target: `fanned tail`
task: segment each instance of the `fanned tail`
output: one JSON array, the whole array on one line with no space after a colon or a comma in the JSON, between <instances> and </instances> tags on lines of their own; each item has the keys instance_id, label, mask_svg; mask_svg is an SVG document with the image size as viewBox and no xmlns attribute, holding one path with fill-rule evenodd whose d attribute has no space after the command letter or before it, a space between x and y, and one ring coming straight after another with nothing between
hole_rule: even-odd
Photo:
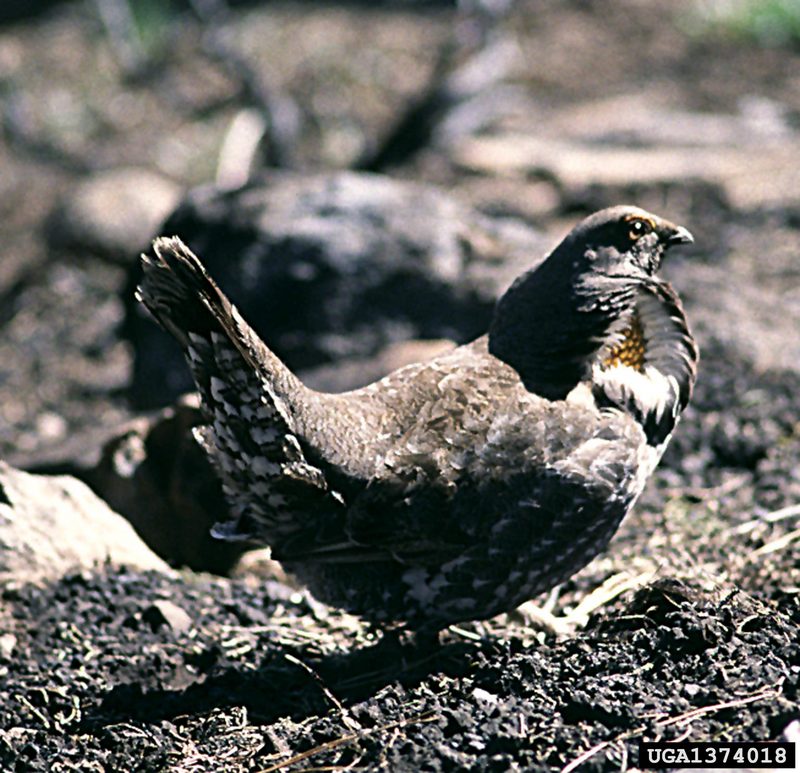
<instances>
[{"instance_id":1,"label":"fanned tail","mask_svg":"<svg viewBox=\"0 0 800 773\"><path fill-rule=\"evenodd\" d=\"M194 333L207 338L211 332L225 330L227 320L233 317L233 306L207 273L201 262L178 237L159 237L153 243L154 257L142 254L143 279L136 293L137 299L142 302L163 328L172 334L185 349L189 346L189 334Z\"/></svg>"},{"instance_id":2,"label":"fanned tail","mask_svg":"<svg viewBox=\"0 0 800 773\"><path fill-rule=\"evenodd\" d=\"M260 542L281 542L281 535L287 538L301 525L294 514L310 503L318 507L331 497L323 471L307 462L298 438L292 411L305 388L249 326L206 271L200 261L178 237L160 237L153 242L153 256L142 255L144 276L136 295L164 329L171 333L183 347L201 397L201 404L208 426L198 428L195 434L215 464L231 507L230 520L218 526L214 532L225 539L254 539Z\"/></svg>"}]
</instances>

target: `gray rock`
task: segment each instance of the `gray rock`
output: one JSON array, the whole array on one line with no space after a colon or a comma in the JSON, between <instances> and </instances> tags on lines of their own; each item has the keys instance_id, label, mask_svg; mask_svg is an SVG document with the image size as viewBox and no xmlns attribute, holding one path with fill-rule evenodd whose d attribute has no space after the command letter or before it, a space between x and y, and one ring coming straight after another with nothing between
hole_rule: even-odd
<instances>
[{"instance_id":1,"label":"gray rock","mask_svg":"<svg viewBox=\"0 0 800 773\"><path fill-rule=\"evenodd\" d=\"M641 205L663 210L664 199L684 199L692 196L687 212L715 186L718 197L738 208L748 209L790 201L797 204L800 178L793 160L800 150L800 134L788 121L788 108L763 98L742 98L739 112L732 114L688 111L664 98L655 100L651 90L590 102L571 104L548 112L546 124L539 115L508 130L464 138L453 146L451 154L458 165L472 172L525 179L538 176L557 181L566 198L582 198L584 192L599 189L607 194L604 200L588 202L589 207L603 206L621 201L626 193ZM661 198L661 205L644 197L648 190ZM686 192L687 183L696 190Z\"/></svg>"},{"instance_id":2,"label":"gray rock","mask_svg":"<svg viewBox=\"0 0 800 773\"><path fill-rule=\"evenodd\" d=\"M83 483L68 476L41 476L24 473L0 461L0 584L35 582L58 578L66 572L77 569L93 569L107 562L143 569L169 571L168 566L148 548L125 519L113 511Z\"/></svg>"},{"instance_id":3,"label":"gray rock","mask_svg":"<svg viewBox=\"0 0 800 773\"><path fill-rule=\"evenodd\" d=\"M347 360L336 364L326 365L304 372L303 381L312 388L332 392L343 392L358 388L378 380L387 374L406 365L431 359L455 345L453 341L444 339L406 341L390 344L372 357Z\"/></svg>"},{"instance_id":4,"label":"gray rock","mask_svg":"<svg viewBox=\"0 0 800 773\"><path fill-rule=\"evenodd\" d=\"M374 175L341 172L320 174L274 173L237 191L224 193L209 187L194 190L162 227L163 234L180 236L201 256L211 273L257 331L294 371L301 371L347 358L372 356L388 344L411 338L448 338L462 342L485 332L495 300L517 273L541 257L548 244L539 233L520 221L486 216L436 188ZM131 299L139 275L137 267L127 289L127 333L136 354L131 398L138 407L162 405L191 387L188 371L176 345L151 322Z\"/></svg>"},{"instance_id":5,"label":"gray rock","mask_svg":"<svg viewBox=\"0 0 800 773\"><path fill-rule=\"evenodd\" d=\"M192 619L188 613L183 608L168 600L157 600L142 612L142 619L150 625L155 631L165 625L169 627L172 631L181 632L189 630L192 625Z\"/></svg>"},{"instance_id":6,"label":"gray rock","mask_svg":"<svg viewBox=\"0 0 800 773\"><path fill-rule=\"evenodd\" d=\"M17 637L11 633L5 633L0 636L0 658L7 659L11 657L17 644Z\"/></svg>"},{"instance_id":7,"label":"gray rock","mask_svg":"<svg viewBox=\"0 0 800 773\"><path fill-rule=\"evenodd\" d=\"M83 250L122 262L128 262L136 257L152 233L177 204L181 190L180 186L165 177L150 170L124 167L101 172L78 184L57 207L49 220L48 237L54 246Z\"/></svg>"}]
</instances>

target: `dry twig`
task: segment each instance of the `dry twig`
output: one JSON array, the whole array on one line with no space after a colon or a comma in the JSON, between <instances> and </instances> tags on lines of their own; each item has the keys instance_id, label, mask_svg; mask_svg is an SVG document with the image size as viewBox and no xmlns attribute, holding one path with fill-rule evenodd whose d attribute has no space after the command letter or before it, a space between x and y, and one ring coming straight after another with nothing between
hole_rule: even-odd
<instances>
[{"instance_id":1,"label":"dry twig","mask_svg":"<svg viewBox=\"0 0 800 773\"><path fill-rule=\"evenodd\" d=\"M688 737L689 727L693 721L703 716L723 710L733 708L737 708L766 699L779 697L782 682L772 686L764 687L751 694L732 700L697 708L672 717L656 721L654 726L657 730L665 727L686 725L687 731L682 738ZM648 729L648 725L641 725L632 730L624 732L613 739L601 742L587 750L562 768L561 773L570 773L596 754L611 746L644 734Z\"/></svg>"},{"instance_id":2,"label":"dry twig","mask_svg":"<svg viewBox=\"0 0 800 773\"><path fill-rule=\"evenodd\" d=\"M258 773L272 773L309 758L334 749L358 739L379 733L414 724L421 724L434 721L438 718L433 712L396 721L388 724L356 732L350 733L301 753L265 769L258 771Z\"/></svg>"}]
</instances>

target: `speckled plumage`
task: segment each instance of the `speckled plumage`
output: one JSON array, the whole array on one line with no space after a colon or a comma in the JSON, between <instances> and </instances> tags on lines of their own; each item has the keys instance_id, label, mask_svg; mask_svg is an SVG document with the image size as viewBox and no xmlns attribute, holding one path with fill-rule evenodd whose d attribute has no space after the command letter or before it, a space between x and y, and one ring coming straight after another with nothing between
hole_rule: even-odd
<instances>
[{"instance_id":1,"label":"speckled plumage","mask_svg":"<svg viewBox=\"0 0 800 773\"><path fill-rule=\"evenodd\" d=\"M139 296L158 321L184 345L209 424L197 433L218 470L231 507L230 518L218 527L219 536L270 545L275 556L322 600L380 622L401 621L413 627L439 628L464 619L485 618L507 610L567 579L603 549L642 490L690 396L695 376L697 352L676 293L655 276L666 246L692 241L688 231L634 207L615 207L587 218L535 269L520 277L499 302L489 334L422 364L408 366L367 387L338 396L308 390L258 338L208 276L195 256L177 239L156 239L153 258L146 257Z\"/></svg>"}]
</instances>

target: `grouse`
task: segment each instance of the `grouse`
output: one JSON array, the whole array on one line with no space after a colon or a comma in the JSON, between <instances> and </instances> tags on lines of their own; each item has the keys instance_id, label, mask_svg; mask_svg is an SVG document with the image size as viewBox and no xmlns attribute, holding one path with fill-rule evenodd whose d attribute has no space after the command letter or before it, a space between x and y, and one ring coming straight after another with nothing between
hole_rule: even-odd
<instances>
[{"instance_id":1,"label":"grouse","mask_svg":"<svg viewBox=\"0 0 800 773\"><path fill-rule=\"evenodd\" d=\"M183 347L200 395L205 423L194 431L216 468L229 504L228 518L214 529L219 538L262 544L320 600L379 624L400 623L412 629L438 630L458 621L487 618L509 610L566 580L605 548L658 462L694 386L698 352L677 293L656 275L666 248L694 241L688 230L635 207L619 206L597 212L580 222L540 264L519 277L497 303L488 334L420 364L408 365L363 388L339 395L309 390L258 337L206 272L200 261L177 237L155 239L152 256L143 256L143 277L136 296Z\"/></svg>"}]
</instances>

